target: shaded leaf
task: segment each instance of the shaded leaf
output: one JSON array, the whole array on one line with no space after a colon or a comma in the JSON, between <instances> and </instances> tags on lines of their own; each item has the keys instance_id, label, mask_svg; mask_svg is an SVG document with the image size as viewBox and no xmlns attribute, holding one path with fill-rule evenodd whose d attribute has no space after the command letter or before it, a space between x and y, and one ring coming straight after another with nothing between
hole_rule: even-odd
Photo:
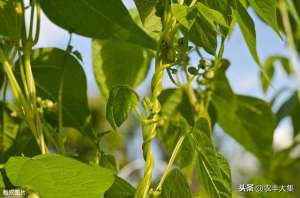
<instances>
[{"instance_id":1,"label":"shaded leaf","mask_svg":"<svg viewBox=\"0 0 300 198\"><path fill-rule=\"evenodd\" d=\"M20 12L22 11L21 2L18 0L0 0L0 37L3 36L8 38L9 39L16 40L20 39L21 35L21 30L20 32L21 26L21 17Z\"/></svg>"},{"instance_id":2,"label":"shaded leaf","mask_svg":"<svg viewBox=\"0 0 300 198\"><path fill-rule=\"evenodd\" d=\"M38 193L41 197L48 198L55 198L58 196L66 198L80 198L84 197L89 198L94 198L99 197L113 184L114 178L112 171L96 166L90 166L70 158L51 154L47 154L45 155L40 155L33 158L19 157L14 157L10 158L5 167L6 172L11 183L16 186L30 189Z\"/></svg>"},{"instance_id":3,"label":"shaded leaf","mask_svg":"<svg viewBox=\"0 0 300 198\"><path fill-rule=\"evenodd\" d=\"M29 157L32 157L36 155L40 154L40 149L37 143L35 138L30 130L27 128L20 127L17 134L10 147L9 147L1 158L1 162L5 162L12 156L17 156L21 155Z\"/></svg>"},{"instance_id":4,"label":"shaded leaf","mask_svg":"<svg viewBox=\"0 0 300 198\"><path fill-rule=\"evenodd\" d=\"M189 124L193 124L194 120L194 118L193 114L194 114L192 105L191 104L188 97L183 89L166 89L160 94L159 98L162 108L161 112L164 117L169 118L173 118L171 117L177 114L180 114L187 120Z\"/></svg>"},{"instance_id":5,"label":"shaded leaf","mask_svg":"<svg viewBox=\"0 0 300 198\"><path fill-rule=\"evenodd\" d=\"M212 143L210 123L206 118L200 118L195 124L191 134L198 156L197 157L197 169L199 176L201 182L204 187L205 191L212 197L224 198L223 197L231 198L232 194L231 183L231 172L229 166L227 162L222 155L218 153Z\"/></svg>"},{"instance_id":6,"label":"shaded leaf","mask_svg":"<svg viewBox=\"0 0 300 198\"><path fill-rule=\"evenodd\" d=\"M111 0L109 1L103 0L44 0L40 2L43 10L52 22L61 27L67 30L81 35L98 39L112 39L126 41L143 46L147 48L156 49L156 42L135 24L123 3L119 0Z\"/></svg>"},{"instance_id":7,"label":"shaded leaf","mask_svg":"<svg viewBox=\"0 0 300 198\"><path fill-rule=\"evenodd\" d=\"M112 127L115 128L120 127L123 122L127 119L128 115L132 109L136 106L139 99L138 95L131 89L125 86L119 86L111 89L106 108L106 118Z\"/></svg>"},{"instance_id":8,"label":"shaded leaf","mask_svg":"<svg viewBox=\"0 0 300 198\"><path fill-rule=\"evenodd\" d=\"M190 30L188 34L189 39L196 45L199 47L203 47L207 52L213 55L216 53L217 45L217 32L215 27L213 23L212 22L207 20L206 18L199 14L196 20L196 21Z\"/></svg>"},{"instance_id":9,"label":"shaded leaf","mask_svg":"<svg viewBox=\"0 0 300 198\"><path fill-rule=\"evenodd\" d=\"M102 94L108 98L109 90L113 87L121 85L125 85L130 87L135 88L145 79L149 69L151 57L149 53L144 49L142 47L124 42L113 41L109 41L93 40L93 62L94 74L98 85Z\"/></svg>"},{"instance_id":10,"label":"shaded leaf","mask_svg":"<svg viewBox=\"0 0 300 198\"><path fill-rule=\"evenodd\" d=\"M190 128L186 120L180 115L173 115L171 119L165 122L163 126L159 127L158 130L159 130L158 135L160 142L165 150L170 157L176 145L180 138L190 132ZM189 138L185 138L183 142L180 150L177 156L177 158L179 162L180 167L185 167L192 163L194 156L195 153L191 142Z\"/></svg>"},{"instance_id":11,"label":"shaded leaf","mask_svg":"<svg viewBox=\"0 0 300 198\"><path fill-rule=\"evenodd\" d=\"M296 91L295 94L294 92L290 98L289 98L281 105L276 114L277 118L277 123L278 125L280 121L286 117L291 117L294 131L294 136L295 136L300 133L300 125L299 121L300 113L300 103L299 99L298 94Z\"/></svg>"},{"instance_id":12,"label":"shaded leaf","mask_svg":"<svg viewBox=\"0 0 300 198\"><path fill-rule=\"evenodd\" d=\"M192 194L189 188L189 186L184 176L179 169L173 169L168 175L165 180L162 186L162 190L160 196L158 197L163 198L192 198Z\"/></svg>"},{"instance_id":13,"label":"shaded leaf","mask_svg":"<svg viewBox=\"0 0 300 198\"><path fill-rule=\"evenodd\" d=\"M76 128L81 131L82 131L86 124L89 113L87 101L87 82L85 74L81 66L75 57L62 50L55 48L43 48L32 51L31 63L33 74L36 82L37 90L37 95L43 99L49 99L56 103L62 107L62 114L63 126ZM58 122L58 112L47 112L49 120L54 124Z\"/></svg>"},{"instance_id":14,"label":"shaded leaf","mask_svg":"<svg viewBox=\"0 0 300 198\"><path fill-rule=\"evenodd\" d=\"M20 127L20 120L17 119L11 116L12 111L7 107L7 104L2 101L0 101L0 162L2 163L6 161L5 153L13 144L17 135L18 131Z\"/></svg>"},{"instance_id":15,"label":"shaded leaf","mask_svg":"<svg viewBox=\"0 0 300 198\"><path fill-rule=\"evenodd\" d=\"M104 197L105 198L133 198L136 190L135 189L135 188L131 186L128 182L121 178L117 176L116 176L115 180L112 186L105 192Z\"/></svg>"}]
</instances>

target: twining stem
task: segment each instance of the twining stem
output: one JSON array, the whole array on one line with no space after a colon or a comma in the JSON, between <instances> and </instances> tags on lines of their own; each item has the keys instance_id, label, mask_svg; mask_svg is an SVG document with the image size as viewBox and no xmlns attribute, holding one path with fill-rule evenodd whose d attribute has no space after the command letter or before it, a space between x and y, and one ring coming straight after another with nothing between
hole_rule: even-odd
<instances>
[{"instance_id":1,"label":"twining stem","mask_svg":"<svg viewBox=\"0 0 300 198\"><path fill-rule=\"evenodd\" d=\"M152 122L149 126L147 124L143 126L143 155L146 162L145 167L145 169L144 176L137 189L135 196L135 198L146 198L152 181L152 174L154 166L154 158L151 147L152 140L156 137L156 134L157 122ZM161 109L160 103L157 97L161 94L162 90L162 86L163 72L164 69L162 61L159 57L156 61L156 71L153 77L152 82L152 95L151 99L152 107L152 115L151 119L158 121L159 117L159 113Z\"/></svg>"}]
</instances>

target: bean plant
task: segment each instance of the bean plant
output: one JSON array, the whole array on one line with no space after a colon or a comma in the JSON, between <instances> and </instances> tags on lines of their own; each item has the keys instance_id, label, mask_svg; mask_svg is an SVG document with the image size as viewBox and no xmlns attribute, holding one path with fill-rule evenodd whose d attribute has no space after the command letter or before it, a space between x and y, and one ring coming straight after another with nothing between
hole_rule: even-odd
<instances>
[{"instance_id":1,"label":"bean plant","mask_svg":"<svg viewBox=\"0 0 300 198\"><path fill-rule=\"evenodd\" d=\"M299 142L296 137L300 131L300 93L294 88L290 97L276 110L277 99L288 89L278 90L272 86L276 65L281 66L299 88L298 57L300 36L300 5L298 0L134 0L137 9L127 9L121 0L0 0L0 77L1 93L0 108L1 112L0 153L1 168L0 189L23 189L27 196L46 198L148 198L153 197L172 198L207 197L211 198L248 197L300 197L299 156L290 157ZM238 195L233 185L230 167L227 161L216 147L213 132L215 126L222 128L228 135L259 160L262 174L248 182L254 184L268 184L291 183L295 189L291 192L246 192ZM272 101L235 93L231 87L226 73L231 64L223 55L235 26L238 26L251 55L260 72L260 81L264 92L272 91L276 93ZM135 117L139 120L143 142L140 147L145 163L143 175L135 188L118 175L118 161L101 146L106 136L112 133L121 133L128 118ZM105 103L106 124L96 127L94 121L100 118L94 115L88 105L87 88L87 78L82 66L83 62L80 52L72 46L72 37L75 34L90 38L92 42L92 58L94 75L101 94L101 102ZM256 32L253 17L255 13L279 38L286 42L289 51L288 56L274 55L263 61L257 51ZM40 39L42 13L54 24L69 32L69 42L65 48L37 46ZM275 153L272 146L274 133L281 120L287 117L291 118L295 137L291 147ZM95 148L96 152L73 155L67 144L69 140L66 131L74 130L88 142L88 147ZM154 178L155 158L152 143L157 138L168 160L165 170L158 178ZM152 66L155 71L149 73L152 77L147 96L138 96L136 89L145 79ZM167 79L173 84L173 88L165 88L163 79ZM198 61L192 65L191 56Z\"/></svg>"}]
</instances>

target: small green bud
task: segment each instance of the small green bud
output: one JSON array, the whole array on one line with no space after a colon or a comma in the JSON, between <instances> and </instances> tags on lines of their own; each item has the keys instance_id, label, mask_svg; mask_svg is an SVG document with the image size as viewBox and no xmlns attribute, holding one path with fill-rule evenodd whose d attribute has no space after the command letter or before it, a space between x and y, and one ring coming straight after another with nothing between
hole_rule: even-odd
<instances>
[{"instance_id":1,"label":"small green bud","mask_svg":"<svg viewBox=\"0 0 300 198\"><path fill-rule=\"evenodd\" d=\"M193 67L189 67L188 70L188 72L192 75L198 75L199 73L197 68Z\"/></svg>"},{"instance_id":2,"label":"small green bud","mask_svg":"<svg viewBox=\"0 0 300 198\"><path fill-rule=\"evenodd\" d=\"M204 73L204 77L209 80L212 80L215 76L215 72L212 70L210 70Z\"/></svg>"},{"instance_id":3,"label":"small green bud","mask_svg":"<svg viewBox=\"0 0 300 198\"><path fill-rule=\"evenodd\" d=\"M199 62L198 68L201 69L206 69L209 65L207 61L203 59L202 58Z\"/></svg>"}]
</instances>

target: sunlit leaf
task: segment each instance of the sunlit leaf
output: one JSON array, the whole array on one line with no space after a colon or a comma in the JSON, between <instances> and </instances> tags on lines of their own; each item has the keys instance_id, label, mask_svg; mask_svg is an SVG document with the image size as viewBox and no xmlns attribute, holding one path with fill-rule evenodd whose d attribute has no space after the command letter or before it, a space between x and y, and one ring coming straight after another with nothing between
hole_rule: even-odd
<instances>
[{"instance_id":1,"label":"sunlit leaf","mask_svg":"<svg viewBox=\"0 0 300 198\"><path fill-rule=\"evenodd\" d=\"M123 122L127 119L128 115L135 106L136 106L139 99L138 95L131 89L125 86L119 86L111 89L106 108L106 118L113 128L115 128L120 127Z\"/></svg>"},{"instance_id":2,"label":"sunlit leaf","mask_svg":"<svg viewBox=\"0 0 300 198\"><path fill-rule=\"evenodd\" d=\"M33 158L21 157L11 157L5 166L6 173L9 179L12 184L19 187L28 188L38 193L41 197L48 198L55 198L58 196L66 198L83 198L81 197L92 198L101 197L104 193L113 183L114 179L113 172L107 169L95 166L92 166L85 164L73 159L57 155L49 154L45 155L40 155Z\"/></svg>"},{"instance_id":3,"label":"sunlit leaf","mask_svg":"<svg viewBox=\"0 0 300 198\"><path fill-rule=\"evenodd\" d=\"M98 39L108 39L125 41L143 46L147 48L156 49L156 42L136 25L130 16L126 8L120 0L112 0L108 1L104 0L44 0L40 2L43 10L49 19L57 25L67 30L81 35Z\"/></svg>"},{"instance_id":4,"label":"sunlit leaf","mask_svg":"<svg viewBox=\"0 0 300 198\"><path fill-rule=\"evenodd\" d=\"M148 72L150 65L151 56L149 52L141 47L136 45L123 42L115 41L93 40L93 65L95 78L98 85L102 94L106 97L108 97L109 91L112 87L122 85L128 86L132 88L136 88L145 78Z\"/></svg>"}]
</instances>

